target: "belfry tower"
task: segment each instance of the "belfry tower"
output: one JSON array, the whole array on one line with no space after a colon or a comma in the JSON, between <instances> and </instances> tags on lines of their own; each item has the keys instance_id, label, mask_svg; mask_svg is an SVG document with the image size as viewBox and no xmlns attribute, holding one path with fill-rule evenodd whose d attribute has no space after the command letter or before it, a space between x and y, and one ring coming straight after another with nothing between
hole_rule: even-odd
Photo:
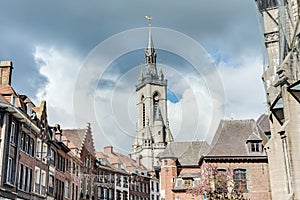
<instances>
[{"instance_id":1,"label":"belfry tower","mask_svg":"<svg viewBox=\"0 0 300 200\"><path fill-rule=\"evenodd\" d=\"M167 82L161 69L157 72L156 61L156 56L157 58L156 50L153 45L151 29L151 17L146 16L149 21L149 27L148 44L145 50L145 58L146 62L144 67L141 67L141 71L138 79L138 83L136 87L137 103L137 115L136 134L132 148L132 158L137 159L139 158L142 164L150 170L152 170L154 166L158 166L158 162L156 158L157 155L164 150L169 142L174 141L169 128L167 113Z\"/></svg>"}]
</instances>

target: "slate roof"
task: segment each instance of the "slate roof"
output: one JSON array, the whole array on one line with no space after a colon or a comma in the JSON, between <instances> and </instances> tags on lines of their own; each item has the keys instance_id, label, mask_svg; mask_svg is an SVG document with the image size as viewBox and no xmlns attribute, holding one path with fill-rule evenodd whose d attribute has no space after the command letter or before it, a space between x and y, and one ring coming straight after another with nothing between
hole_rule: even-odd
<instances>
[{"instance_id":1,"label":"slate roof","mask_svg":"<svg viewBox=\"0 0 300 200\"><path fill-rule=\"evenodd\" d=\"M221 120L221 121L214 137L212 143L205 156L220 157L224 156L228 157L233 156L242 157L249 156L249 153L246 142L252 139L262 141L262 139L259 134L256 124L255 120L251 119L246 120ZM252 156L265 156L265 152L259 154L251 155Z\"/></svg>"},{"instance_id":2,"label":"slate roof","mask_svg":"<svg viewBox=\"0 0 300 200\"><path fill-rule=\"evenodd\" d=\"M270 132L270 126L269 119L267 114L262 114L257 120L257 125L262 131L266 133L266 132Z\"/></svg>"},{"instance_id":3,"label":"slate roof","mask_svg":"<svg viewBox=\"0 0 300 200\"><path fill-rule=\"evenodd\" d=\"M200 158L207 150L209 146L209 144L205 141L190 141L186 142L172 142L168 144L166 149L157 156L161 159L166 158L173 158L177 159L179 163L183 166L186 165L184 166L198 165L198 162Z\"/></svg>"}]
</instances>

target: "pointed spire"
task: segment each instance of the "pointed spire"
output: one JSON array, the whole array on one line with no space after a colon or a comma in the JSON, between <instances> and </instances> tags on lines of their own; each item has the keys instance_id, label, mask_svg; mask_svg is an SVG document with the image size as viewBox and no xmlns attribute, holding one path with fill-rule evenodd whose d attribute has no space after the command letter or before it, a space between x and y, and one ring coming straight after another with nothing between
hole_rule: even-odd
<instances>
[{"instance_id":1,"label":"pointed spire","mask_svg":"<svg viewBox=\"0 0 300 200\"><path fill-rule=\"evenodd\" d=\"M149 27L148 40L147 50L152 50L149 52L147 52L152 54L152 51L154 51L154 47L153 43L152 36L151 24L149 24Z\"/></svg>"},{"instance_id":2,"label":"pointed spire","mask_svg":"<svg viewBox=\"0 0 300 200\"><path fill-rule=\"evenodd\" d=\"M142 81L144 76L143 73L143 65L140 65L140 74L138 80L141 81Z\"/></svg>"},{"instance_id":3,"label":"pointed spire","mask_svg":"<svg viewBox=\"0 0 300 200\"><path fill-rule=\"evenodd\" d=\"M152 27L151 23L152 17L150 16L146 16L146 19L150 20L149 21L149 26L148 41L147 48L145 50L146 63L151 64L157 63L156 62L156 54L155 49L153 44L152 35Z\"/></svg>"},{"instance_id":4,"label":"pointed spire","mask_svg":"<svg viewBox=\"0 0 300 200\"><path fill-rule=\"evenodd\" d=\"M159 75L158 75L160 80L163 81L164 79L164 75L162 69L163 68L160 68Z\"/></svg>"}]
</instances>

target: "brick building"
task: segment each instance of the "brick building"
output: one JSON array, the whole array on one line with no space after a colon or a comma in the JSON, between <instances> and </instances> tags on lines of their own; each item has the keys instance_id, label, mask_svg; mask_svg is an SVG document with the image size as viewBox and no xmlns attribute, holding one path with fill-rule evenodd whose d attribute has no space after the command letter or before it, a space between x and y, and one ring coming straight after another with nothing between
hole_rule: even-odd
<instances>
[{"instance_id":1,"label":"brick building","mask_svg":"<svg viewBox=\"0 0 300 200\"><path fill-rule=\"evenodd\" d=\"M263 140L266 140L266 136L262 125L264 124L263 118L268 122L268 118L260 117L259 123L259 127L255 121L256 120L221 120L210 147L203 157L200 160L200 164L207 163L216 164L220 172L226 169L230 169L233 173L234 189L240 189L244 192L244 197L249 198L252 200L266 199L271 199L271 191L269 181L269 172L267 155L264 149L264 144Z\"/></svg>"},{"instance_id":2,"label":"brick building","mask_svg":"<svg viewBox=\"0 0 300 200\"><path fill-rule=\"evenodd\" d=\"M11 79L13 66L11 61L0 61L0 129L1 133L0 154L1 163L0 176L0 196L4 198L11 199L21 198L28 199L45 199L46 197L48 167L47 162L47 141L51 139L51 132L47 120L47 116L46 101L41 102L40 107L36 107L26 95L19 95L11 86Z\"/></svg>"},{"instance_id":3,"label":"brick building","mask_svg":"<svg viewBox=\"0 0 300 200\"><path fill-rule=\"evenodd\" d=\"M65 141L72 152L74 157L79 160L72 159L70 163L68 164L68 168L72 169L73 178L74 182L72 184L73 188L79 187L79 193L80 199L95 199L97 190L95 186L95 182L97 177L96 162L96 153L94 145L93 135L91 129L89 122L85 129L67 129L62 131L62 135L67 139ZM75 180L76 176L78 174L79 180ZM71 192L76 194L77 191Z\"/></svg>"},{"instance_id":4,"label":"brick building","mask_svg":"<svg viewBox=\"0 0 300 200\"><path fill-rule=\"evenodd\" d=\"M202 154L207 150L209 146L207 142L203 141L195 141L191 142L174 142L170 143L164 151L158 155L160 162L160 168L156 169L160 171L160 200L179 199L188 199L195 198L191 195L186 193L188 189L194 186L196 182L199 177L200 166L199 165L199 160Z\"/></svg>"},{"instance_id":5,"label":"brick building","mask_svg":"<svg viewBox=\"0 0 300 200\"><path fill-rule=\"evenodd\" d=\"M143 166L139 159L133 160L130 156L119 153L114 151L112 146L104 147L104 152L97 152L98 159L106 159L111 165L114 169L115 175L115 199L120 200L127 200L125 199L135 200L139 199L148 200L150 199L150 183L151 177L148 173L147 167Z\"/></svg>"},{"instance_id":6,"label":"brick building","mask_svg":"<svg viewBox=\"0 0 300 200\"><path fill-rule=\"evenodd\" d=\"M180 142L173 142L168 145L165 151L158 155L161 165L158 169L160 173L160 186L161 188L160 199L201 199L204 197L195 197L188 193L187 190L197 186L197 182L200 181L200 174L201 168L204 163L216 164L220 173L225 170L230 169L233 174L232 180L236 188L242 188L246 198L254 199L271 199L271 191L269 183L269 172L267 156L264 149L264 145L267 141L269 132L268 125L268 116L262 115L256 123L255 120L222 120L210 146L206 141Z\"/></svg>"}]
</instances>

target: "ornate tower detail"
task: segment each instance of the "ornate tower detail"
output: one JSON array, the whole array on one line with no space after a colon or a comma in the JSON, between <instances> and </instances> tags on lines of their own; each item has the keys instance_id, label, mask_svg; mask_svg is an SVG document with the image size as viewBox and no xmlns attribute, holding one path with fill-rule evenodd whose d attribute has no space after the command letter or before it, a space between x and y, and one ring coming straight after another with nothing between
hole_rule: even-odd
<instances>
[{"instance_id":1,"label":"ornate tower detail","mask_svg":"<svg viewBox=\"0 0 300 200\"><path fill-rule=\"evenodd\" d=\"M152 37L151 22L150 24L151 17L146 16L149 21L149 29L148 44L145 50L145 66L141 67L141 71L138 80L138 85L136 86L137 102L137 119L136 134L134 142L132 146L132 159L140 158L141 162L149 169L153 169L154 166L158 165L157 155L165 149L167 144L174 140L169 129L167 113L167 81L164 77L162 70L157 73L156 60L156 50L153 44Z\"/></svg>"}]
</instances>

